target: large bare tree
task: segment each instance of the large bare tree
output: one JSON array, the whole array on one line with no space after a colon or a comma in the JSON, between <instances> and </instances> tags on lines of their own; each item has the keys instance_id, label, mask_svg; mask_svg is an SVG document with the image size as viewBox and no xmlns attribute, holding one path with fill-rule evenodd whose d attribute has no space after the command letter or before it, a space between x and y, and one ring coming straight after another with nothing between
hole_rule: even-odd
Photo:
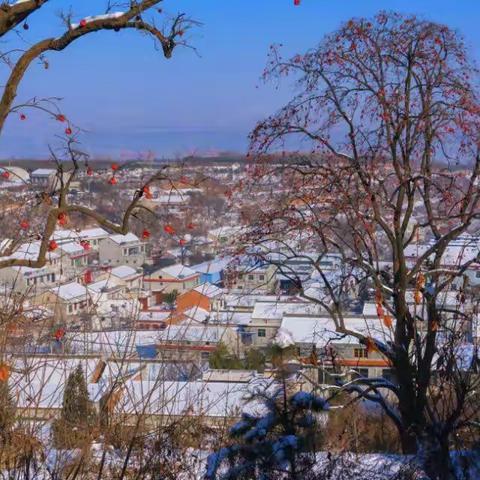
<instances>
[{"instance_id":1,"label":"large bare tree","mask_svg":"<svg viewBox=\"0 0 480 480\"><path fill-rule=\"evenodd\" d=\"M465 245L465 235L478 232L480 152L477 71L468 56L460 35L443 25L393 13L381 13L371 19L352 19L324 38L316 48L286 60L274 46L264 78L277 80L290 75L296 79L294 98L276 113L257 125L251 136L251 179L237 188L244 199L247 187L256 195L269 195L269 200L253 212L248 235L243 239L256 247L255 254L277 265L284 274L291 275L300 293L322 304L335 323L337 332L354 336L369 349L379 351L395 370L396 382L364 377L349 385L349 390L380 404L397 427L405 453L417 454L433 479L451 477L449 452L456 433L473 426L478 376L459 365L470 334L476 327L478 295L464 281L465 272L480 261L477 240ZM350 329L345 321L352 284L373 289L380 324L385 330L385 339ZM321 253L310 261L323 286L323 296L312 296L305 281L288 268L289 260L314 247ZM321 265L326 253L341 254L345 267L341 275L332 276ZM308 154L285 154L290 141L300 142ZM449 249L461 239L455 260L448 261Z\"/></svg>"}]
</instances>

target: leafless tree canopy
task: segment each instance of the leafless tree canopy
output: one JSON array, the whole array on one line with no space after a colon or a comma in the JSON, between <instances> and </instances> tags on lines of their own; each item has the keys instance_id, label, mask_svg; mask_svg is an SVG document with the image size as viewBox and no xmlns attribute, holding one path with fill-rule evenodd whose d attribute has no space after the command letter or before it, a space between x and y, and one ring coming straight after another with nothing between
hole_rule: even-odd
<instances>
[{"instance_id":1,"label":"leafless tree canopy","mask_svg":"<svg viewBox=\"0 0 480 480\"><path fill-rule=\"evenodd\" d=\"M372 19L352 19L327 37L314 50L284 60L278 48L273 46L264 78L278 80L288 75L296 78L294 98L278 112L257 125L251 136L250 182L238 186L239 191L265 192L272 183L279 187L270 190L271 200L250 216L251 227L244 240L257 247L256 253L287 272L286 260L298 256L304 247L313 246L324 252L312 261L322 283L324 296L311 299L320 303L336 321L337 331L357 337L370 349L377 350L393 365L399 385L377 379L362 380L351 386L351 390L380 404L398 427L405 452L416 452L424 442L444 456L453 432L470 424L477 379L458 368L459 349L476 324L478 295L464 280L464 273L480 260L477 249L473 255L460 248L457 258L447 262L447 250L458 241L478 232L479 200L478 178L480 163L478 130L480 115L477 86L478 76L459 35L445 26L400 14L381 13ZM372 289L379 319L383 323L388 341L350 330L343 320L348 311L349 288L362 285ZM322 270L321 261L329 253L340 254L346 269L332 279ZM286 153L285 149L291 136L310 148L311 154ZM447 307L446 296L456 287L456 299ZM295 279L300 293L309 297L300 278ZM429 246L418 252L420 240Z\"/></svg>"}]
</instances>

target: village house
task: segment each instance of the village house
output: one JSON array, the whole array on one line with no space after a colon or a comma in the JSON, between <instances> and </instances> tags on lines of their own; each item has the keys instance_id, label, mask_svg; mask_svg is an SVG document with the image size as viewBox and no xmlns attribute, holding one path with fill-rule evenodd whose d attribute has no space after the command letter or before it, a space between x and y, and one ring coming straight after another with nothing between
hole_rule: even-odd
<instances>
[{"instance_id":1,"label":"village house","mask_svg":"<svg viewBox=\"0 0 480 480\"><path fill-rule=\"evenodd\" d=\"M258 348L264 348L270 345L282 323L284 315L288 313L319 314L321 311L321 307L315 304L300 300L294 301L257 301L251 314L251 320L244 330L243 335L244 343L253 345Z\"/></svg>"},{"instance_id":2,"label":"village house","mask_svg":"<svg viewBox=\"0 0 480 480\"><path fill-rule=\"evenodd\" d=\"M319 372L319 382L324 383L334 383L334 379L338 372L344 377L351 379L360 375L366 377L391 377L390 365L387 359L373 349L368 349L355 337L338 333L333 318L323 315L294 314L284 313L279 331L283 335L287 335L296 347L298 356L310 363L313 353ZM344 317L344 321L347 328L385 343L391 334L391 330L384 326L381 320L377 316L367 318L361 315Z\"/></svg>"},{"instance_id":3,"label":"village house","mask_svg":"<svg viewBox=\"0 0 480 480\"><path fill-rule=\"evenodd\" d=\"M223 290L220 288L205 282L204 284L198 286L193 289L179 295L176 300L177 312L182 312L191 308L200 308L206 310L206 311L217 310L223 307Z\"/></svg>"},{"instance_id":4,"label":"village house","mask_svg":"<svg viewBox=\"0 0 480 480\"><path fill-rule=\"evenodd\" d=\"M165 329L159 332L155 345L157 353L157 357L167 361L191 361L199 364L208 362L209 357L215 350L221 341L232 353L241 354L241 347L238 335L236 329L222 326L205 326L193 325L189 322L178 325L170 325Z\"/></svg>"},{"instance_id":5,"label":"village house","mask_svg":"<svg viewBox=\"0 0 480 480\"><path fill-rule=\"evenodd\" d=\"M127 265L120 265L122 266L115 267L110 270L109 274L111 281L120 286L124 295L129 296L137 297L140 290L141 290L143 282L143 271L141 267L134 268Z\"/></svg>"},{"instance_id":6,"label":"village house","mask_svg":"<svg viewBox=\"0 0 480 480\"><path fill-rule=\"evenodd\" d=\"M43 188L48 188L52 186L54 182L57 173L56 169L43 168L39 168L32 171L30 175L30 179L33 186L37 186Z\"/></svg>"},{"instance_id":7,"label":"village house","mask_svg":"<svg viewBox=\"0 0 480 480\"><path fill-rule=\"evenodd\" d=\"M89 264L89 252L84 249L83 246L76 242L70 242L66 243L60 244L58 250L60 255L61 281L67 281L75 279L80 279L80 277L84 275L85 271Z\"/></svg>"},{"instance_id":8,"label":"village house","mask_svg":"<svg viewBox=\"0 0 480 480\"><path fill-rule=\"evenodd\" d=\"M46 257L47 261L46 265L40 268L35 268L23 266L11 266L0 269L0 284L6 288L18 293L28 293L36 296L38 293L50 288L58 282L60 270L60 256L55 252L49 252ZM19 249L10 256L5 258L14 258L32 260L38 259L39 243L35 243L22 245Z\"/></svg>"},{"instance_id":9,"label":"village house","mask_svg":"<svg viewBox=\"0 0 480 480\"><path fill-rule=\"evenodd\" d=\"M229 267L226 272L225 277L225 285L233 291L240 291L246 293L273 293L277 285L276 273L277 269L276 265L255 263L255 264L245 263Z\"/></svg>"},{"instance_id":10,"label":"village house","mask_svg":"<svg viewBox=\"0 0 480 480\"><path fill-rule=\"evenodd\" d=\"M75 230L65 229L61 230L57 229L51 238L61 245L65 243L74 242L80 243L83 242L88 242L89 246L88 250L92 256L91 260L97 260L99 255L92 255L98 252L100 243L109 237L110 235L107 231L99 227L90 228L79 230L80 231Z\"/></svg>"},{"instance_id":11,"label":"village house","mask_svg":"<svg viewBox=\"0 0 480 480\"><path fill-rule=\"evenodd\" d=\"M171 310L150 310L148 311L140 311L135 320L135 329L140 330L160 330L166 328L172 314Z\"/></svg>"},{"instance_id":12,"label":"village house","mask_svg":"<svg viewBox=\"0 0 480 480\"><path fill-rule=\"evenodd\" d=\"M145 275L143 280L144 284L144 288L150 291L155 295L157 304L161 304L163 302L165 294L176 292L178 295L191 290L198 286L200 282L200 274L181 264L177 264L157 270L149 274Z\"/></svg>"},{"instance_id":13,"label":"village house","mask_svg":"<svg viewBox=\"0 0 480 480\"><path fill-rule=\"evenodd\" d=\"M99 245L99 260L101 265L118 266L123 265L127 265L135 267L141 267L142 265L150 263L149 250L148 243L141 241L134 233L128 233L125 235L112 235L101 241Z\"/></svg>"},{"instance_id":14,"label":"village house","mask_svg":"<svg viewBox=\"0 0 480 480\"><path fill-rule=\"evenodd\" d=\"M54 312L56 320L60 323L67 323L79 325L74 319L81 314L87 312L92 304L91 294L84 285L77 282L70 283L56 286L41 294L40 299L44 305Z\"/></svg>"}]
</instances>

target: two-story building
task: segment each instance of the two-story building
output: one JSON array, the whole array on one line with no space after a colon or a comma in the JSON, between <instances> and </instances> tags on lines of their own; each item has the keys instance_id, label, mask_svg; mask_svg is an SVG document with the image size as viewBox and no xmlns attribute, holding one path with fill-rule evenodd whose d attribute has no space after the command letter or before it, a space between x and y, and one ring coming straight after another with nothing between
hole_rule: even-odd
<instances>
[{"instance_id":1,"label":"two-story building","mask_svg":"<svg viewBox=\"0 0 480 480\"><path fill-rule=\"evenodd\" d=\"M112 235L101 241L99 245L99 260L101 265L107 265L113 267L123 265L128 265L136 268L146 264L150 263L149 249L147 243L142 241L133 233L128 233L125 235Z\"/></svg>"},{"instance_id":2,"label":"two-story building","mask_svg":"<svg viewBox=\"0 0 480 480\"><path fill-rule=\"evenodd\" d=\"M83 313L87 313L92 305L92 301L91 294L85 286L77 282L69 282L71 283L56 286L41 294L39 298L43 305L53 311L57 320L61 323L69 323L73 321L75 317Z\"/></svg>"},{"instance_id":3,"label":"two-story building","mask_svg":"<svg viewBox=\"0 0 480 480\"><path fill-rule=\"evenodd\" d=\"M144 276L144 288L152 292L156 297L157 304L162 303L165 295L166 294L174 292L181 294L191 290L198 286L200 282L200 274L185 266L180 264L177 264L157 270L149 274Z\"/></svg>"},{"instance_id":4,"label":"two-story building","mask_svg":"<svg viewBox=\"0 0 480 480\"><path fill-rule=\"evenodd\" d=\"M34 268L26 266L10 266L0 269L0 284L11 291L24 294L24 293L35 295L53 286L58 282L60 269L60 256L55 252L50 252L46 254L47 261L44 267L38 268ZM2 257L2 259L12 258L15 259L23 259L35 261L38 257L39 244L35 243L22 245L18 250L8 257Z\"/></svg>"}]
</instances>

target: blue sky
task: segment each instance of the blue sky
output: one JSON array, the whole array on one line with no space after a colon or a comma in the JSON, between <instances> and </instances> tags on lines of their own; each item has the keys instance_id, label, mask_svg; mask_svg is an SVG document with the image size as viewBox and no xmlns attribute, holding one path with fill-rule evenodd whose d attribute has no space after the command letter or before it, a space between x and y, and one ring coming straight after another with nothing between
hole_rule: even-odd
<instances>
[{"instance_id":1,"label":"blue sky","mask_svg":"<svg viewBox=\"0 0 480 480\"><path fill-rule=\"evenodd\" d=\"M469 0L302 0L300 7L293 7L293 0L165 0L162 8L168 13L184 12L204 24L189 35L189 41L197 48L199 56L189 49L177 50L171 60L165 60L160 52L155 50L150 39L132 32L108 32L96 34L80 40L64 51L49 56L50 66L48 70L36 65L28 71L19 93L18 101L33 97L62 96L62 110L87 132L80 137L84 148L95 155L121 157L152 149L159 158L194 152L226 150L244 151L246 144L246 136L257 120L276 110L289 96L288 84L275 91L274 85L261 85L259 78L265 64L268 47L273 43L283 43L287 52L300 52L316 44L324 35L352 16L371 16L382 8L420 15L461 30L471 48L473 57L479 59L480 33L478 22L480 15L480 2ZM23 123L14 115L8 121L0 140L0 158L46 157L48 144L56 144L55 134L63 132L60 124L34 112L26 112L29 118ZM71 0L53 0L29 20L30 30L25 34L30 41L62 32L61 22L56 15L61 6L68 10ZM74 3L77 18L101 12L102 0L85 0Z\"/></svg>"}]
</instances>

